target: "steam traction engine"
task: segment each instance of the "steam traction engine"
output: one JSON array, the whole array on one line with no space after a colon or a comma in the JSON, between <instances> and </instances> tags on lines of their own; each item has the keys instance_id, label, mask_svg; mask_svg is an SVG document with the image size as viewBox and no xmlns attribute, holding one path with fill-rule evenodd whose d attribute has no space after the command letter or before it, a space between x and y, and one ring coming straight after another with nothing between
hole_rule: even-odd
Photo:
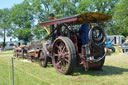
<instances>
[{"instance_id":1,"label":"steam traction engine","mask_svg":"<svg viewBox=\"0 0 128 85\"><path fill-rule=\"evenodd\" d=\"M50 25L50 34L45 38L47 39L46 41L42 43L42 47L37 49L39 49L40 50L35 52L35 56L37 53L37 57L41 66L46 67L48 63L48 62L52 62L53 66L55 67L56 71L62 74L70 74L72 73L74 68L77 67L82 67L86 70L93 69L101 69L104 63L105 59L106 52L105 51L104 43L106 39L106 36L104 32L99 26L95 26L91 27L90 25L93 23L99 23L104 22L110 19L111 19L111 17L101 13L92 12L86 13L85 13L78 15L73 16L65 18L59 19L54 20L54 16L52 13L49 18L50 20L45 22L41 22L39 26L43 26L46 30L47 32L46 26ZM79 30L81 24L88 24L89 26L89 30L87 34L86 32L86 42L88 42L84 45L82 45L81 33ZM26 54L27 57L28 52L24 50L22 54Z\"/></svg>"},{"instance_id":2,"label":"steam traction engine","mask_svg":"<svg viewBox=\"0 0 128 85\"><path fill-rule=\"evenodd\" d=\"M87 41L86 45L82 45L81 37L81 33L79 30L81 24L88 24L90 25L92 23L100 23L108 20L112 18L111 17L101 13L89 12L90 13L86 13L70 17L59 19L54 20L54 16L50 16L50 18L48 18L53 20L48 20L50 21L40 23L40 26L46 27L44 26L50 25L51 34L45 39L50 39L50 42L45 42L43 46L44 50L44 54L43 52L41 56L44 56L43 59L44 64L47 64L48 60L46 59L50 58L52 59L52 63L55 68L57 72L64 74L68 74L72 73L74 68L78 66L84 67L86 69L84 70L95 69L101 69L104 63L105 59L106 52L105 51L104 43L106 39L106 36L103 30L98 26L89 27L89 32L87 33L86 40Z\"/></svg>"},{"instance_id":3,"label":"steam traction engine","mask_svg":"<svg viewBox=\"0 0 128 85\"><path fill-rule=\"evenodd\" d=\"M105 50L104 43L106 39L106 36L103 30L98 26L91 26L92 23L101 23L111 19L111 17L101 13L92 12L86 13L85 13L78 15L73 16L65 18L59 19L54 20L54 15L52 14L50 14L49 21L43 22L40 23L40 26L43 26L46 31L48 32L46 26L50 25L50 34L46 37L46 41L37 45L33 43L38 43L36 42L32 42L31 45L24 46L14 52L16 56L21 56L24 58L28 58L33 59L39 61L39 64L44 67L48 67L47 66L48 63L52 63L56 70L58 72L62 74L70 74L72 73L74 68L78 67L82 67L86 70L93 69L101 69L104 63L106 54ZM88 29L90 30L86 33L86 38L84 35L86 42L86 44L84 45L82 44L82 40L81 36L82 32L78 30L82 24L87 24L89 25Z\"/></svg>"}]
</instances>

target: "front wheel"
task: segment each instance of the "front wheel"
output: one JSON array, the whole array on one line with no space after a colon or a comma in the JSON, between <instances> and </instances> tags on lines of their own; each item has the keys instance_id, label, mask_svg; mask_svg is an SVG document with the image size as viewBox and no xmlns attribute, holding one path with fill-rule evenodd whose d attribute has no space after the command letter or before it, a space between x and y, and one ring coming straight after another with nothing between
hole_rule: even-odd
<instances>
[{"instance_id":1,"label":"front wheel","mask_svg":"<svg viewBox=\"0 0 128 85\"><path fill-rule=\"evenodd\" d=\"M70 39L66 37L59 37L54 41L53 46L53 53L52 62L57 72L61 73L62 74L71 74L72 73L76 63L76 53L74 45Z\"/></svg>"},{"instance_id":2,"label":"front wheel","mask_svg":"<svg viewBox=\"0 0 128 85\"><path fill-rule=\"evenodd\" d=\"M43 50L39 52L39 63L41 67L47 67L48 58L46 52Z\"/></svg>"}]
</instances>

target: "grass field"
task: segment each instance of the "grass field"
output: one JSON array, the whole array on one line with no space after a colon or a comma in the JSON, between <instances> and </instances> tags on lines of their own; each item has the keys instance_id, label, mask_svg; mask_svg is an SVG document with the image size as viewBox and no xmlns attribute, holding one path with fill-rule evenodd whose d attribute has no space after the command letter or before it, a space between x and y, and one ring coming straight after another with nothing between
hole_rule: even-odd
<instances>
[{"instance_id":1,"label":"grass field","mask_svg":"<svg viewBox=\"0 0 128 85\"><path fill-rule=\"evenodd\" d=\"M78 75L75 76L71 75L62 75L56 72L54 68L55 67L50 66L47 68L41 68L38 64L38 63L27 62L23 62L23 59L15 59L14 62L14 79L15 85L128 85L128 55L121 54L121 55L114 54L110 56L108 56L106 57L105 66L104 64L103 71L90 71L86 72L81 69L78 69L74 72ZM0 85L12 85L11 82L11 80L9 80L9 69L11 69L11 65L8 63L11 62L12 51L6 51L0 53ZM11 73L10 76L11 78Z\"/></svg>"}]
</instances>

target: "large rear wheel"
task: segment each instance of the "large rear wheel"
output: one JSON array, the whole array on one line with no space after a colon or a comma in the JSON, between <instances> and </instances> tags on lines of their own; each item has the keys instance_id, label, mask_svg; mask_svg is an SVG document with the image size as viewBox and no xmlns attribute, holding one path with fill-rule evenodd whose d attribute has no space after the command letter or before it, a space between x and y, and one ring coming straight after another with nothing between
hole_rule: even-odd
<instances>
[{"instance_id":1,"label":"large rear wheel","mask_svg":"<svg viewBox=\"0 0 128 85\"><path fill-rule=\"evenodd\" d=\"M59 37L54 41L53 46L53 54L52 61L55 68L57 72L61 73L62 74L71 74L72 73L76 63L76 53L74 45L70 39L66 37Z\"/></svg>"}]
</instances>

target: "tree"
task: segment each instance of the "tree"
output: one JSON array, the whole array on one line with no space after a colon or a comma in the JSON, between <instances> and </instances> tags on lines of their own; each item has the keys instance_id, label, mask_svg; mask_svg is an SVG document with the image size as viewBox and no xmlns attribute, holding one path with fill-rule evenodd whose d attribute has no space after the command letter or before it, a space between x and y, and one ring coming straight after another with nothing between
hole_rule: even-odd
<instances>
[{"instance_id":1,"label":"tree","mask_svg":"<svg viewBox=\"0 0 128 85\"><path fill-rule=\"evenodd\" d=\"M15 30L14 36L15 34L16 38L17 36L19 40L29 41L32 40L32 36L34 35L31 34L31 30L29 28L23 29L25 28L23 28ZM30 38L30 36L31 36L31 37Z\"/></svg>"},{"instance_id":2,"label":"tree","mask_svg":"<svg viewBox=\"0 0 128 85\"><path fill-rule=\"evenodd\" d=\"M41 4L41 0L33 0L28 2L31 3L32 11L34 20L41 19L41 17L44 11L42 8Z\"/></svg>"},{"instance_id":3,"label":"tree","mask_svg":"<svg viewBox=\"0 0 128 85\"><path fill-rule=\"evenodd\" d=\"M82 13L80 12L87 12L92 11L104 13L112 15L111 11L114 7L114 5L118 2L120 1L118 0L79 0L78 11L78 12Z\"/></svg>"},{"instance_id":4,"label":"tree","mask_svg":"<svg viewBox=\"0 0 128 85\"><path fill-rule=\"evenodd\" d=\"M9 20L10 16L10 10L6 8L2 10L0 10L0 28L4 31L0 33L3 37L3 47L5 47L6 43L6 38L7 32L6 32L8 28L9 30L10 24Z\"/></svg>"},{"instance_id":5,"label":"tree","mask_svg":"<svg viewBox=\"0 0 128 85\"><path fill-rule=\"evenodd\" d=\"M49 6L50 8L50 4L48 3L52 3L48 1L50 0L48 0L32 0L28 2L31 3L32 10L33 14L34 22L39 21L37 20L42 20L43 21L48 20L49 8L50 10ZM32 28L32 34L34 35L34 39L42 40L42 37L46 36L47 33L46 32L43 27L41 27L36 23L35 22ZM51 0L52 1L54 0Z\"/></svg>"},{"instance_id":6,"label":"tree","mask_svg":"<svg viewBox=\"0 0 128 85\"><path fill-rule=\"evenodd\" d=\"M77 11L78 13L93 12L98 12L107 14L111 16L112 16L113 12L112 14L112 9L113 9L115 4L119 2L119 0L79 0L78 8ZM111 22L107 23L101 23L99 24L101 28L102 28L106 31L109 30L113 23Z\"/></svg>"},{"instance_id":7,"label":"tree","mask_svg":"<svg viewBox=\"0 0 128 85\"><path fill-rule=\"evenodd\" d=\"M93 11L93 9L91 9L91 7L92 5L90 4L94 4L90 1L92 0L79 0L78 8L77 9L77 13L83 13L91 11Z\"/></svg>"},{"instance_id":8,"label":"tree","mask_svg":"<svg viewBox=\"0 0 128 85\"><path fill-rule=\"evenodd\" d=\"M127 6L128 2L127 0L121 0L120 3L118 3L116 4L114 9L113 10L113 14L114 12L113 17L113 27L116 29L111 28L113 29L109 29L114 31L111 32L114 33L114 32L118 34L121 34L125 36L128 36L128 4Z\"/></svg>"},{"instance_id":9,"label":"tree","mask_svg":"<svg viewBox=\"0 0 128 85\"><path fill-rule=\"evenodd\" d=\"M49 35L48 34L43 27L41 27L37 25L38 26L34 26L32 29L33 33L35 36L34 35L35 39L40 40L42 40L45 36Z\"/></svg>"},{"instance_id":10,"label":"tree","mask_svg":"<svg viewBox=\"0 0 128 85\"><path fill-rule=\"evenodd\" d=\"M78 0L57 0L53 2L52 8L54 8L53 11L57 18L58 17L62 17L69 16L73 15L77 13L76 10L77 6L76 3L78 3Z\"/></svg>"},{"instance_id":11,"label":"tree","mask_svg":"<svg viewBox=\"0 0 128 85\"><path fill-rule=\"evenodd\" d=\"M0 24L2 23L2 19L1 21L3 13L1 9L0 11ZM1 30L3 29L0 27L0 37L3 37L3 34Z\"/></svg>"},{"instance_id":12,"label":"tree","mask_svg":"<svg viewBox=\"0 0 128 85\"><path fill-rule=\"evenodd\" d=\"M19 40L30 41L31 38L32 40L32 36L31 29L34 23L33 17L32 8L30 4L27 0L25 0L20 4L14 5L14 6L11 10L11 18L10 18L13 31L12 35L16 36L16 38L17 36ZM24 34L19 33L21 32Z\"/></svg>"}]
</instances>

